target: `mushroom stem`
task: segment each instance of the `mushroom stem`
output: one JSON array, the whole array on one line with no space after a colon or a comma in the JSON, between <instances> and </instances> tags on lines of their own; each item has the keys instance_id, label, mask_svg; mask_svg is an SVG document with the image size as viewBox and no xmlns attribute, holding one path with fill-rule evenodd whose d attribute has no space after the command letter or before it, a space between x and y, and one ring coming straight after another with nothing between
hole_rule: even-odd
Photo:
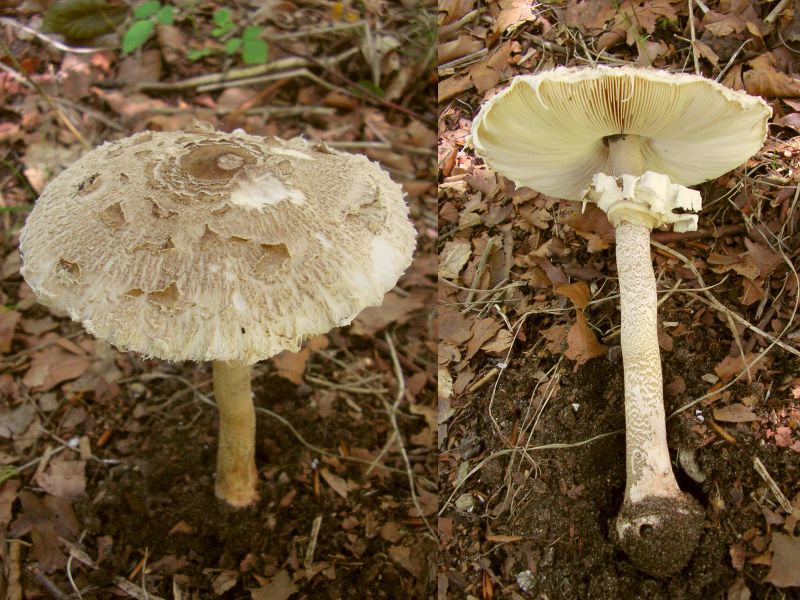
<instances>
[{"instance_id":1,"label":"mushroom stem","mask_svg":"<svg viewBox=\"0 0 800 600\"><path fill-rule=\"evenodd\" d=\"M616 258L620 290L621 324L621 345L623 358L626 434L626 485L623 505L615 523L619 544L639 569L656 576L671 575L684 567L693 553L702 532L703 512L696 500L681 491L673 474L667 441L661 365L657 334L657 289L650 251L650 228L639 213L626 214L624 210L613 213L616 236ZM614 176L643 174L640 140L637 136L621 136L608 140Z\"/></svg>"},{"instance_id":2,"label":"mushroom stem","mask_svg":"<svg viewBox=\"0 0 800 600\"><path fill-rule=\"evenodd\" d=\"M621 345L623 358L627 457L625 502L636 502L650 495L677 495L680 491L673 475L667 442L663 398L662 373L657 335L657 300L656 283L650 256L650 229L623 221L616 228L616 257L620 289L621 319Z\"/></svg>"},{"instance_id":3,"label":"mushroom stem","mask_svg":"<svg viewBox=\"0 0 800 600\"><path fill-rule=\"evenodd\" d=\"M251 389L251 368L241 361L213 361L213 385L220 418L215 492L217 497L236 507L250 506L258 500L257 483L258 476L255 461L255 435L256 421Z\"/></svg>"}]
</instances>

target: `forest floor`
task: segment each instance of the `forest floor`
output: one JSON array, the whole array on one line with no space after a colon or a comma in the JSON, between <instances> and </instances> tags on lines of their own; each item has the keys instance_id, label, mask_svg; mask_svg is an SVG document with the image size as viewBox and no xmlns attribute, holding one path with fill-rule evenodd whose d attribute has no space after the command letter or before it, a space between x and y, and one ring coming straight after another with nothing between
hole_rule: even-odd
<instances>
[{"instance_id":1,"label":"forest floor","mask_svg":"<svg viewBox=\"0 0 800 600\"><path fill-rule=\"evenodd\" d=\"M436 582L435 258L435 16L432 2L295 0L291 2L231 4L226 18L218 2L175 2L172 23L155 25L153 35L130 53L120 50L121 35L149 17L126 17L115 34L79 41L40 31L47 2L0 3L1 190L0 300L0 598L139 598L283 600L287 598L433 598ZM80 325L43 309L20 276L19 235L27 213L48 181L91 147L147 129L173 131L192 125L197 118L227 132L240 127L250 134L323 140L333 148L367 154L402 184L419 237L414 263L380 307L365 310L352 325L310 340L306 349L257 364L254 370L260 501L253 509L231 510L213 497L217 423L209 364L169 363L120 352L88 335ZM244 54L224 52L228 40L244 38L248 26L268 45L266 64L243 65ZM97 13L100 3L83 3L81 10Z\"/></svg>"},{"instance_id":2,"label":"forest floor","mask_svg":"<svg viewBox=\"0 0 800 600\"><path fill-rule=\"evenodd\" d=\"M439 470L440 600L468 598L736 600L800 597L800 321L797 317L798 298L800 121L800 14L792 15L792 3L723 0L716 2L653 0L547 2L441 0L439 16ZM613 229L602 211L520 188L485 166L468 142L472 123L482 103L507 85L510 77L559 67L597 65L637 65L702 74L766 99L774 111L766 144L745 166L699 187L705 201L697 233L654 232L652 251L659 292L659 316L668 436L678 483L705 509L704 534L687 568L671 578L659 579L638 572L611 540L610 530L622 502L625 483L623 386Z\"/></svg>"}]
</instances>

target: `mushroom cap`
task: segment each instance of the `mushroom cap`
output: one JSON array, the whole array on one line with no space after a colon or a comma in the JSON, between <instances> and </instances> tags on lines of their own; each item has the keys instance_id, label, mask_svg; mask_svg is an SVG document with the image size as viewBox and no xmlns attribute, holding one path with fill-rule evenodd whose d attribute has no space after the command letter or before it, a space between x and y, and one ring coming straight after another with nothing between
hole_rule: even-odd
<instances>
[{"instance_id":1,"label":"mushroom cap","mask_svg":"<svg viewBox=\"0 0 800 600\"><path fill-rule=\"evenodd\" d=\"M514 78L511 85L483 105L473 124L472 141L477 153L492 167L517 183L555 197L578 201L595 173L612 173L606 136L639 135L644 170L665 174L675 183L686 186L718 177L741 164L761 148L767 133L767 122L773 111L762 99L729 88L700 76L629 67L561 68Z\"/></svg>"},{"instance_id":2,"label":"mushroom cap","mask_svg":"<svg viewBox=\"0 0 800 600\"><path fill-rule=\"evenodd\" d=\"M298 138L287 141L248 135L238 129L234 134L195 130L184 132L145 132L97 147L59 175L46 187L28 218L20 238L24 278L43 304L66 312L94 335L120 348L169 360L239 360L251 364L284 350L297 351L303 339L349 323L365 307L379 304L411 262L416 236L400 186L367 157L340 152Z\"/></svg>"}]
</instances>

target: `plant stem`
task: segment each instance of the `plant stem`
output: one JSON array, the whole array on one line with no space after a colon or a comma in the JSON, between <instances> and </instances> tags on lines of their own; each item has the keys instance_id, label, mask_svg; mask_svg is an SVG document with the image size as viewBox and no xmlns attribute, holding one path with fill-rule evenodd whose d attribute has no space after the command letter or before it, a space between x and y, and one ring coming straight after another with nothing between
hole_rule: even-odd
<instances>
[{"instance_id":1,"label":"plant stem","mask_svg":"<svg viewBox=\"0 0 800 600\"><path fill-rule=\"evenodd\" d=\"M251 370L249 366L240 361L213 361L213 377L214 391L220 418L215 492L217 497L236 507L250 506L258 500L257 483L258 477L255 462L255 433L256 421L251 389Z\"/></svg>"}]
</instances>

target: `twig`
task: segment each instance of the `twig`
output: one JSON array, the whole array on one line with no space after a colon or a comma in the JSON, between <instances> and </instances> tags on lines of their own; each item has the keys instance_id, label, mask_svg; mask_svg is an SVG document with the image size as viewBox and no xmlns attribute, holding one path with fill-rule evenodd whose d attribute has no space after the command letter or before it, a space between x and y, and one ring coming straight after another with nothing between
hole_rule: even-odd
<instances>
[{"instance_id":1,"label":"twig","mask_svg":"<svg viewBox=\"0 0 800 600\"><path fill-rule=\"evenodd\" d=\"M689 22L690 28L691 48L692 58L693 56L694 70L696 75L701 75L700 70L696 47L696 35L694 23L693 4L693 0L688 0Z\"/></svg>"},{"instance_id":2,"label":"twig","mask_svg":"<svg viewBox=\"0 0 800 600\"><path fill-rule=\"evenodd\" d=\"M157 90L166 91L188 89L216 83L246 79L276 71L295 69L311 66L312 62L304 58L296 57L291 57L260 65L233 69L226 72L194 77L174 82L140 82L137 87L138 90ZM358 48L351 48L337 55L319 60L320 65L331 66L348 59L359 52Z\"/></svg>"},{"instance_id":3,"label":"twig","mask_svg":"<svg viewBox=\"0 0 800 600\"><path fill-rule=\"evenodd\" d=\"M784 494L778 485L771 476L762 461L758 457L754 457L754 468L756 471L765 481L780 505L787 515L796 515L800 518L800 511L794 508Z\"/></svg>"},{"instance_id":4,"label":"twig","mask_svg":"<svg viewBox=\"0 0 800 600\"><path fill-rule=\"evenodd\" d=\"M764 19L764 23L773 23L783 11L789 3L789 0L781 0L770 12Z\"/></svg>"},{"instance_id":5,"label":"twig","mask_svg":"<svg viewBox=\"0 0 800 600\"><path fill-rule=\"evenodd\" d=\"M51 581L44 572L43 573L37 564L26 566L26 573L32 578L35 583L56 600L70 600L70 596L58 588L55 583Z\"/></svg>"},{"instance_id":6,"label":"twig","mask_svg":"<svg viewBox=\"0 0 800 600\"><path fill-rule=\"evenodd\" d=\"M111 578L118 588L137 600L166 600L158 595L148 593L145 589L120 576L116 575ZM76 545L63 538L59 538L62 543L66 546L70 554L77 560L93 569L99 569L98 565L84 552ZM63 600L68 600L69 596L64 596Z\"/></svg>"},{"instance_id":7,"label":"twig","mask_svg":"<svg viewBox=\"0 0 800 600\"><path fill-rule=\"evenodd\" d=\"M78 54L84 54L95 53L107 50L113 50L114 48L105 46L101 47L90 47L70 46L48 36L43 33L7 17L0 17L0 23L4 24L23 31L40 39L60 50Z\"/></svg>"},{"instance_id":8,"label":"twig","mask_svg":"<svg viewBox=\"0 0 800 600\"><path fill-rule=\"evenodd\" d=\"M404 441L397 422L397 410L405 394L405 380L392 338L388 333L385 333L384 338L389 347L392 362L397 382L397 390L394 403L390 405L382 398L387 410L390 422L394 431L394 435L397 441L405 465L408 478L411 497L413 503L419 515L431 534L435 537L437 536L436 532L427 519L416 495L413 471L406 451Z\"/></svg>"},{"instance_id":9,"label":"twig","mask_svg":"<svg viewBox=\"0 0 800 600\"><path fill-rule=\"evenodd\" d=\"M655 232L651 234L651 239L664 244L668 244L676 242L697 240L707 238L718 238L741 234L745 233L744 228L738 225L725 225L718 228L709 228L699 229L694 231L682 232L667 231L663 232Z\"/></svg>"},{"instance_id":10,"label":"twig","mask_svg":"<svg viewBox=\"0 0 800 600\"><path fill-rule=\"evenodd\" d=\"M310 536L310 540L305 554L303 564L304 568L308 570L312 565L322 520L322 516L318 515L314 520L312 524L312 528Z\"/></svg>"},{"instance_id":11,"label":"twig","mask_svg":"<svg viewBox=\"0 0 800 600\"><path fill-rule=\"evenodd\" d=\"M19 540L9 540L8 570L7 600L23 600L23 591L20 580L21 578L21 552L22 542Z\"/></svg>"}]
</instances>

